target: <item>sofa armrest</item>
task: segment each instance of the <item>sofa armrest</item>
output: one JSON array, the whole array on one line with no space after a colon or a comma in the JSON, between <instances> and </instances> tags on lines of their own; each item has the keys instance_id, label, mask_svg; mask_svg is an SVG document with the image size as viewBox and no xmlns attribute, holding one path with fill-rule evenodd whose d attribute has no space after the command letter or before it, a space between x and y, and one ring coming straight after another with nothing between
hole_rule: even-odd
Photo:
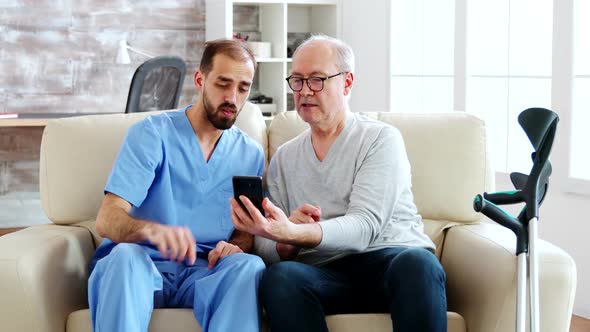
<instances>
[{"instance_id":1,"label":"sofa armrest","mask_svg":"<svg viewBox=\"0 0 590 332\"><path fill-rule=\"evenodd\" d=\"M516 242L515 235L507 229L498 225L489 223L480 223L471 225L461 225L450 228L446 236L441 260L447 274L447 293L449 310L457 312L465 318L468 331L492 332L511 331L515 329L517 265L515 253ZM576 285L576 268L573 259L561 249L540 239L537 243L537 250L539 258L539 272L541 332L569 331Z\"/></svg>"},{"instance_id":2,"label":"sofa armrest","mask_svg":"<svg viewBox=\"0 0 590 332\"><path fill-rule=\"evenodd\" d=\"M23 230L0 237L0 295L0 315L1 329L7 331L64 331L68 315L76 310L88 307L87 292L88 271L87 267L95 249L90 232L86 228L67 226L44 225L30 227Z\"/></svg>"}]
</instances>

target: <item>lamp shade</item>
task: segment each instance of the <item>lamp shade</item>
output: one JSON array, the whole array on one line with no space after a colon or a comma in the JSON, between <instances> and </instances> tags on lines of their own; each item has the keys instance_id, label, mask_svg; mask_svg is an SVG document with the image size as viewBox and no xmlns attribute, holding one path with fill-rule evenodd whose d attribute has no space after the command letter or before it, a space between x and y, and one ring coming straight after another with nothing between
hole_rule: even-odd
<instances>
[{"instance_id":1,"label":"lamp shade","mask_svg":"<svg viewBox=\"0 0 590 332\"><path fill-rule=\"evenodd\" d=\"M128 50L128 46L126 40L120 40L119 45L116 56L115 62L118 64L128 64L131 62Z\"/></svg>"}]
</instances>

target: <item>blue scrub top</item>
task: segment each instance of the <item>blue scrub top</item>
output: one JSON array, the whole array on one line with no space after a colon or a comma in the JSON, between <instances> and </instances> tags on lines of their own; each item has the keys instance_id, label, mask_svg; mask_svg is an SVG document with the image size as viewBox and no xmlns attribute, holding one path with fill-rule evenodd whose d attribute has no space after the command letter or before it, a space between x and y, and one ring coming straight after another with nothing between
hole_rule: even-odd
<instances>
[{"instance_id":1,"label":"blue scrub top","mask_svg":"<svg viewBox=\"0 0 590 332\"><path fill-rule=\"evenodd\" d=\"M132 217L177 226L189 226L198 244L204 247L211 246L222 240L227 241L234 230L230 215L229 199L233 194L231 177L235 175L255 175L262 176L264 165L264 152L260 144L248 136L235 126L224 130L208 162L205 159L199 145L198 139L186 115L188 107L181 110L150 116L130 128L120 150L104 191L116 194L133 205L130 213ZM101 258L107 255L115 244L106 238L96 251L91 267Z\"/></svg>"}]
</instances>

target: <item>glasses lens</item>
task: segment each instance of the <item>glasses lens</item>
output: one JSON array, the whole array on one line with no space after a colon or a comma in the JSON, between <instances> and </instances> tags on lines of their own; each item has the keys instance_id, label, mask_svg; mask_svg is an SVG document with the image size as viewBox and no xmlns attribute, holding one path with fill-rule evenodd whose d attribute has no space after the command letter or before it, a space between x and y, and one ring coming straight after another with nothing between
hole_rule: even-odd
<instances>
[{"instance_id":1,"label":"glasses lens","mask_svg":"<svg viewBox=\"0 0 590 332\"><path fill-rule=\"evenodd\" d=\"M315 77L310 77L308 80L311 90L316 91L321 91L323 88L323 81L321 78Z\"/></svg>"},{"instance_id":2,"label":"glasses lens","mask_svg":"<svg viewBox=\"0 0 590 332\"><path fill-rule=\"evenodd\" d=\"M301 78L293 77L288 80L289 85L293 91L299 91L301 90L303 85L303 81Z\"/></svg>"}]
</instances>

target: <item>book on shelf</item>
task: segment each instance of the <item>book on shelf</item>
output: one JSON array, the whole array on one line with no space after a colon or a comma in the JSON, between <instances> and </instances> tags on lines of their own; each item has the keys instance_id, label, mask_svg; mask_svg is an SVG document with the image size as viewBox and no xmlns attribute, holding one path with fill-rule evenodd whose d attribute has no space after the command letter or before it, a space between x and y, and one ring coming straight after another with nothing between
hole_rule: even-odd
<instances>
[{"instance_id":1,"label":"book on shelf","mask_svg":"<svg viewBox=\"0 0 590 332\"><path fill-rule=\"evenodd\" d=\"M18 118L19 114L17 113L0 113L0 119L11 119Z\"/></svg>"}]
</instances>

